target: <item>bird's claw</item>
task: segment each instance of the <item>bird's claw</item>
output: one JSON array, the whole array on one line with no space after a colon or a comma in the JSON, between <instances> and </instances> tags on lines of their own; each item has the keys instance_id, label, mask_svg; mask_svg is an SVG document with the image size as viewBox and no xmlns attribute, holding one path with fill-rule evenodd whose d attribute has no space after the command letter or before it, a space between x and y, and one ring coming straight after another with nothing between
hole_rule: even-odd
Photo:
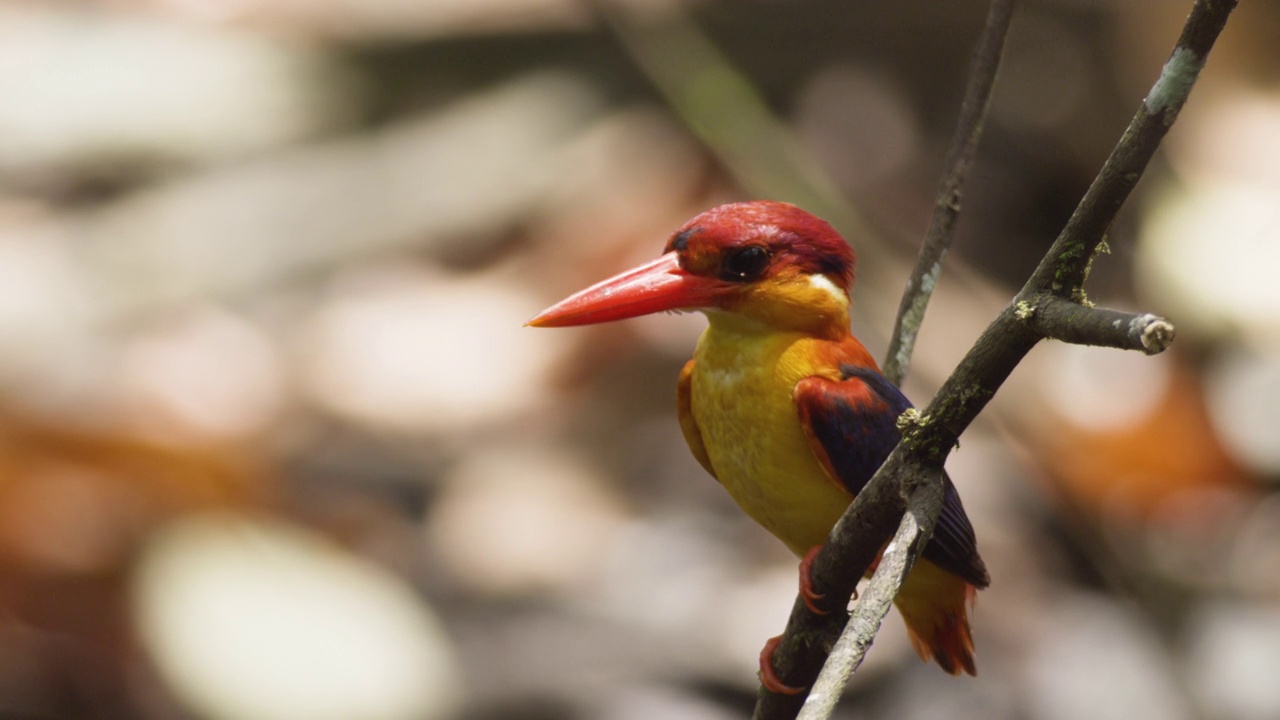
<instances>
[{"instance_id":1,"label":"bird's claw","mask_svg":"<svg viewBox=\"0 0 1280 720\"><path fill-rule=\"evenodd\" d=\"M773 668L772 657L783 636L779 635L771 638L767 641L760 654L760 677L762 685L772 692L785 695L796 695L804 692L805 687L795 687L784 684L777 675Z\"/></svg>"},{"instance_id":2,"label":"bird's claw","mask_svg":"<svg viewBox=\"0 0 1280 720\"><path fill-rule=\"evenodd\" d=\"M799 593L806 607L815 615L822 616L829 614L829 611L818 607L817 602L825 598L825 594L816 592L813 587L812 566L822 547L821 545L815 545L807 551L800 563L799 570Z\"/></svg>"}]
</instances>

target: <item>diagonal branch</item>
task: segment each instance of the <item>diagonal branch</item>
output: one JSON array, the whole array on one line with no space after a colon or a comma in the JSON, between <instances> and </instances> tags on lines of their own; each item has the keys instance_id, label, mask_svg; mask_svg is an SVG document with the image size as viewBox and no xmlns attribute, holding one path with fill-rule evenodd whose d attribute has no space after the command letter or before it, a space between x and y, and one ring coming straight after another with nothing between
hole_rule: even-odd
<instances>
[{"instance_id":1,"label":"diagonal branch","mask_svg":"<svg viewBox=\"0 0 1280 720\"><path fill-rule=\"evenodd\" d=\"M1236 4L1236 0L1197 0L1167 64L1070 220L1020 293L990 324L923 413L914 415L898 446L840 519L812 566L815 590L826 594L832 604L844 602L876 556L876 550L898 525L909 499L914 507L919 488L937 483L917 479L935 477L958 438L1048 328L1026 321L1026 305L1046 295L1073 300L1081 300L1089 262L1103 241L1105 231L1132 190L1186 100L1208 54ZM813 683L830 649L837 643L844 620L837 615L815 616L797 599L784 634L773 655L775 670L784 684L804 687ZM782 696L761 688L753 718L760 720L796 717L804 696ZM899 538L918 550L924 544L916 538L926 536L913 520L906 520ZM1066 326L1079 325L1092 313L1109 313L1080 306L1081 312L1061 315ZM1173 328L1165 322L1156 335L1169 335ZM861 638L867 632L856 626L850 632ZM937 506L922 510L936 516ZM1063 329L1057 336L1071 335Z\"/></svg>"}]
</instances>

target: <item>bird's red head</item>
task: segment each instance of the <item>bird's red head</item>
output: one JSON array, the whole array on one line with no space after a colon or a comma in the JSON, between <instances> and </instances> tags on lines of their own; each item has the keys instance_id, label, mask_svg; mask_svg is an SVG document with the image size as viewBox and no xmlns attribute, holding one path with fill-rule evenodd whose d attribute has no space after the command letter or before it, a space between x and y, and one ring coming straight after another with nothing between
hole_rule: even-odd
<instances>
[{"instance_id":1,"label":"bird's red head","mask_svg":"<svg viewBox=\"0 0 1280 720\"><path fill-rule=\"evenodd\" d=\"M527 324L542 327L581 325L629 318L664 311L695 310L724 313L780 329L821 331L829 326L847 329L849 296L853 280L855 259L852 249L828 223L790 204L767 200L722 205L696 216L671 235L662 257L592 286L543 311Z\"/></svg>"}]
</instances>

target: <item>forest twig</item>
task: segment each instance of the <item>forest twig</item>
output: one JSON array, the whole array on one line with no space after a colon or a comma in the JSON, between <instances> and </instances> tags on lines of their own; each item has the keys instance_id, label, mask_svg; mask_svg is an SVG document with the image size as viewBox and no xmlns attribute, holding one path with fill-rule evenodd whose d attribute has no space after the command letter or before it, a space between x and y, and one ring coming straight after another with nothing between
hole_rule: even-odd
<instances>
[{"instance_id":1,"label":"forest twig","mask_svg":"<svg viewBox=\"0 0 1280 720\"><path fill-rule=\"evenodd\" d=\"M1044 335L1027 309L1047 295L1078 305L1080 312L1059 313L1064 322L1084 323L1087 316L1114 312L1081 305L1088 267L1116 214L1132 190L1186 100L1208 54L1236 4L1236 0L1197 0L1168 62L1073 215L1019 294L988 326L922 414L904 432L903 439L839 521L813 564L814 587L833 604L845 601L876 556L878 549L902 518L910 496L931 485L920 477L934 477L959 437L1027 353ZM845 625L839 614L813 615L798 597L783 636L773 655L774 668L783 684L802 687L812 684ZM761 687L753 717L759 720L796 718L806 695L781 695ZM1151 352L1164 348L1174 329L1168 322L1154 318L1145 326L1151 330ZM873 639L862 627L850 630L861 643ZM1057 336L1066 337L1076 331L1059 330Z\"/></svg>"},{"instance_id":2,"label":"forest twig","mask_svg":"<svg viewBox=\"0 0 1280 720\"><path fill-rule=\"evenodd\" d=\"M971 64L959 118L945 164L946 169L920 253L904 290L883 368L883 375L900 387L907 373L917 336L946 254L954 237L954 228L960 212L964 185L975 157L988 112L991 96L1017 0L993 0Z\"/></svg>"},{"instance_id":3,"label":"forest twig","mask_svg":"<svg viewBox=\"0 0 1280 720\"><path fill-rule=\"evenodd\" d=\"M1173 342L1175 328L1167 319L1151 314L1136 314L1113 310L1086 306L1067 299L1044 293L1036 298L1021 301L1015 309L1015 317L1025 322L1041 336L1074 344L1108 347L1141 351L1151 356L1162 352Z\"/></svg>"}]
</instances>

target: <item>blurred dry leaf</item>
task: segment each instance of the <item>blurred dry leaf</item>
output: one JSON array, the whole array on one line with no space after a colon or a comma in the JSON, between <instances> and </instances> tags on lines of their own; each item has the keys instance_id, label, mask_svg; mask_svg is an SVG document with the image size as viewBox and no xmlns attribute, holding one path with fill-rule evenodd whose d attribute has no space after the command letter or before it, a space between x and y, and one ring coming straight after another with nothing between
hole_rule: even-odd
<instances>
[{"instance_id":1,"label":"blurred dry leaf","mask_svg":"<svg viewBox=\"0 0 1280 720\"><path fill-rule=\"evenodd\" d=\"M1053 409L1057 417L1052 430L1040 439L1045 448L1045 461L1064 491L1092 512L1115 518L1142 519L1191 492L1248 486L1249 477L1224 449L1209 418L1201 387L1195 377L1171 358L1156 359L1098 349L1064 348L1063 355L1078 359L1066 365L1085 372L1075 380L1060 370L1049 384L1060 403ZM1137 362L1146 363L1147 374L1112 376L1112 386L1119 380L1125 392L1107 392L1108 372Z\"/></svg>"},{"instance_id":2,"label":"blurred dry leaf","mask_svg":"<svg viewBox=\"0 0 1280 720\"><path fill-rule=\"evenodd\" d=\"M261 507L274 490L267 470L243 450L232 447L199 447L172 445L110 430L61 426L10 415L0 421L0 561L6 568L2 575L11 583L25 579L110 576L121 572L149 533L165 522L186 513L209 508Z\"/></svg>"},{"instance_id":3,"label":"blurred dry leaf","mask_svg":"<svg viewBox=\"0 0 1280 720\"><path fill-rule=\"evenodd\" d=\"M243 448L169 444L101 427L62 425L7 412L0 420L0 687L10 687L16 678L31 673L26 690L68 683L77 690L30 698L35 710L74 717L92 707L107 713L132 713L137 706L127 677L145 677L145 666L137 654L126 613L126 580L142 547L157 529L187 514L215 508L251 511L267 506L276 489L272 476L253 454ZM16 708L0 702L0 713ZM9 654L16 654L11 663L2 659Z\"/></svg>"}]
</instances>

